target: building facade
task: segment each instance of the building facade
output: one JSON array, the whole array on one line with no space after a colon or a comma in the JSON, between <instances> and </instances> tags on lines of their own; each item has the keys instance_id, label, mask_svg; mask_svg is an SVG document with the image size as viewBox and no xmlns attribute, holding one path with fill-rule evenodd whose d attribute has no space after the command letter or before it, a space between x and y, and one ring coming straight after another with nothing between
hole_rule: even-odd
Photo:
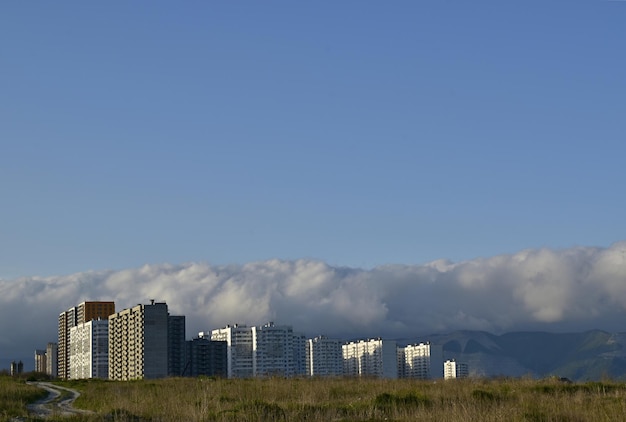
<instances>
[{"instance_id":1,"label":"building facade","mask_svg":"<svg viewBox=\"0 0 626 422\"><path fill-rule=\"evenodd\" d=\"M185 316L168 316L168 376L182 376L185 369L186 361L186 320Z\"/></svg>"},{"instance_id":2,"label":"building facade","mask_svg":"<svg viewBox=\"0 0 626 422\"><path fill-rule=\"evenodd\" d=\"M168 376L168 309L166 303L155 303L153 300L151 304L140 304L109 316L109 380L124 380L160 378Z\"/></svg>"},{"instance_id":3,"label":"building facade","mask_svg":"<svg viewBox=\"0 0 626 422\"><path fill-rule=\"evenodd\" d=\"M187 359L185 367L183 371L183 376L189 376L194 377L201 376L213 376L226 378L228 373L227 352L227 343L224 341L213 341L208 338L199 338L187 341Z\"/></svg>"},{"instance_id":4,"label":"building facade","mask_svg":"<svg viewBox=\"0 0 626 422\"><path fill-rule=\"evenodd\" d=\"M58 359L57 348L57 343L49 342L46 348L46 373L53 378L57 378L57 363Z\"/></svg>"},{"instance_id":5,"label":"building facade","mask_svg":"<svg viewBox=\"0 0 626 422\"><path fill-rule=\"evenodd\" d=\"M342 346L343 358L343 371L344 375L353 377L360 376L365 376L394 379L398 378L397 342L390 340L384 340L378 338L376 339L355 341L347 343Z\"/></svg>"},{"instance_id":6,"label":"building facade","mask_svg":"<svg viewBox=\"0 0 626 422\"><path fill-rule=\"evenodd\" d=\"M278 325L271 322L263 325L250 327L237 324L211 331L211 340L226 342L227 346L228 378L269 377L273 376L290 377L306 375L306 337L300 333L294 333L292 327L287 325ZM207 337L206 333L199 333L200 337Z\"/></svg>"},{"instance_id":7,"label":"building facade","mask_svg":"<svg viewBox=\"0 0 626 422\"><path fill-rule=\"evenodd\" d=\"M19 362L13 361L11 362L10 367L10 375L13 376L17 376L23 373L23 362L20 360Z\"/></svg>"},{"instance_id":8,"label":"building facade","mask_svg":"<svg viewBox=\"0 0 626 422\"><path fill-rule=\"evenodd\" d=\"M71 327L73 327L77 324L76 315L76 306L60 314L58 320L58 338L57 373L59 378L64 379L69 379L69 336Z\"/></svg>"},{"instance_id":9,"label":"building facade","mask_svg":"<svg viewBox=\"0 0 626 422\"><path fill-rule=\"evenodd\" d=\"M403 378L426 379L441 379L443 376L443 358L442 347L426 342L407 346L402 348L398 348L398 358L399 376Z\"/></svg>"},{"instance_id":10,"label":"building facade","mask_svg":"<svg viewBox=\"0 0 626 422\"><path fill-rule=\"evenodd\" d=\"M253 357L253 377L259 377L278 376L287 377L291 377L296 374L294 358L294 341L293 330L291 326L281 325L275 325L272 321L264 325L251 327L252 335Z\"/></svg>"},{"instance_id":11,"label":"building facade","mask_svg":"<svg viewBox=\"0 0 626 422\"><path fill-rule=\"evenodd\" d=\"M63 312L59 315L58 322L57 365L57 376L62 379L68 379L70 370L70 332L71 328L79 324L91 321L93 319L106 319L115 312L115 304L111 301L104 302L100 301L91 301L89 302L84 302Z\"/></svg>"},{"instance_id":12,"label":"building facade","mask_svg":"<svg viewBox=\"0 0 626 422\"><path fill-rule=\"evenodd\" d=\"M41 350L37 349L39 350L35 350L35 364L34 368L35 372L44 373L46 373L47 361L46 352L45 350Z\"/></svg>"},{"instance_id":13,"label":"building facade","mask_svg":"<svg viewBox=\"0 0 626 422\"><path fill-rule=\"evenodd\" d=\"M251 328L244 325L236 324L234 325L228 325L223 328L212 330L209 338L214 341L224 341L227 345L227 378L249 378L253 377L253 351L252 332ZM207 333L200 333L199 337L206 337Z\"/></svg>"},{"instance_id":14,"label":"building facade","mask_svg":"<svg viewBox=\"0 0 626 422\"><path fill-rule=\"evenodd\" d=\"M307 337L303 333L295 332L293 334L293 350L294 372L293 376L298 376L302 377L308 375L307 370Z\"/></svg>"},{"instance_id":15,"label":"building facade","mask_svg":"<svg viewBox=\"0 0 626 422\"><path fill-rule=\"evenodd\" d=\"M324 336L319 336L307 340L306 360L307 362L307 375L324 377L329 376L341 376L343 373L343 360L342 341L337 339L331 339Z\"/></svg>"},{"instance_id":16,"label":"building facade","mask_svg":"<svg viewBox=\"0 0 626 422\"><path fill-rule=\"evenodd\" d=\"M446 360L443 365L444 379L468 378L469 374L469 371L467 363L458 362L453 359L451 360Z\"/></svg>"},{"instance_id":17,"label":"building facade","mask_svg":"<svg viewBox=\"0 0 626 422\"><path fill-rule=\"evenodd\" d=\"M83 323L81 323L70 329L70 368L69 379L82 379L95 378L108 379L108 319L98 319Z\"/></svg>"}]
</instances>

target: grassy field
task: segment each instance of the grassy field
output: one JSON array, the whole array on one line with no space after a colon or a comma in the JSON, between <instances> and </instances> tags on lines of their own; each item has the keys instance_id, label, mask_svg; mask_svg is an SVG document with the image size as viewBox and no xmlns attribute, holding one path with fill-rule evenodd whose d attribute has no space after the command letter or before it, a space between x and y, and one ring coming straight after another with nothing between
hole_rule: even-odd
<instances>
[{"instance_id":1,"label":"grassy field","mask_svg":"<svg viewBox=\"0 0 626 422\"><path fill-rule=\"evenodd\" d=\"M0 421L8 421L15 417L27 417L26 404L30 403L47 396L47 392L26 384L25 379L17 379L4 375L0 375Z\"/></svg>"},{"instance_id":2,"label":"grassy field","mask_svg":"<svg viewBox=\"0 0 626 422\"><path fill-rule=\"evenodd\" d=\"M575 384L563 383L557 380L465 380L428 382L424 381L359 379L298 379L230 380L199 378L195 379L170 379L150 381L119 382L92 380L62 382L58 384L79 390L83 395L76 401L76 407L93 410L97 415L67 418L63 420L106 421L375 421L406 421L413 420L436 421L617 421L626 419L626 384L610 382ZM27 400L36 398L37 394L23 384L2 380L2 406L10 404L13 394L13 409L18 409ZM3 413L4 420L9 420L10 413Z\"/></svg>"}]
</instances>

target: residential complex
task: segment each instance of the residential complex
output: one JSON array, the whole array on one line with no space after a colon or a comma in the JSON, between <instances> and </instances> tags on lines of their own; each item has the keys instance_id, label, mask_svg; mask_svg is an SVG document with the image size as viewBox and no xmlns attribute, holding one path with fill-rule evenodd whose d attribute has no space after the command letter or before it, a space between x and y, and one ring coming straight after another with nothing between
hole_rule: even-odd
<instances>
[{"instance_id":1,"label":"residential complex","mask_svg":"<svg viewBox=\"0 0 626 422\"><path fill-rule=\"evenodd\" d=\"M262 325L249 327L245 325L236 324L213 330L210 336L213 341L224 341L227 345L227 369L228 378L240 378L282 376L286 377L305 376L307 372L306 355L307 338L302 334L293 332L293 327L286 325L277 325L271 322ZM207 333L201 332L199 337L208 337Z\"/></svg>"},{"instance_id":2,"label":"residential complex","mask_svg":"<svg viewBox=\"0 0 626 422\"><path fill-rule=\"evenodd\" d=\"M83 323L99 318L104 319L115 312L115 307L114 302L83 302L77 306L70 308L59 315L58 322L57 368L57 376L62 379L68 379L70 376L70 358L69 354L70 340L70 332L71 328Z\"/></svg>"},{"instance_id":3,"label":"residential complex","mask_svg":"<svg viewBox=\"0 0 626 422\"><path fill-rule=\"evenodd\" d=\"M399 347L396 341L378 338L346 342L321 336L309 339L302 333L294 332L292 326L269 323L253 326L236 324L202 333L192 340L186 341L186 317L169 315L167 303L152 300L150 304L142 304L114 313L114 302L86 302L59 314L59 346L50 342L46 350L35 351L36 370L51 373L51 367L60 369L58 376L65 379L106 378L113 380L127 380L200 375L236 378L268 377L335 376L430 379L443 378L445 369L446 378L467 376L467 365L448 360L444 366L442 348L426 342Z\"/></svg>"}]
</instances>

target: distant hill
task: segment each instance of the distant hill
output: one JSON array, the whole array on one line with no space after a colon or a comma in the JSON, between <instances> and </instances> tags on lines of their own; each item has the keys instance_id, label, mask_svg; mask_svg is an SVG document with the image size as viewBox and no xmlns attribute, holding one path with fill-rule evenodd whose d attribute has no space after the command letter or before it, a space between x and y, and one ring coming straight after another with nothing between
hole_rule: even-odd
<instances>
[{"instance_id":1,"label":"distant hill","mask_svg":"<svg viewBox=\"0 0 626 422\"><path fill-rule=\"evenodd\" d=\"M432 335L421 340L428 340L433 344L442 346L444 358L468 363L470 375L482 377L501 376L522 376L529 375L535 377L557 376L568 378L575 381L598 380L605 378L620 380L626 380L626 333L612 334L598 329L579 333L515 332L498 335L480 331L459 331L448 334Z\"/></svg>"}]
</instances>

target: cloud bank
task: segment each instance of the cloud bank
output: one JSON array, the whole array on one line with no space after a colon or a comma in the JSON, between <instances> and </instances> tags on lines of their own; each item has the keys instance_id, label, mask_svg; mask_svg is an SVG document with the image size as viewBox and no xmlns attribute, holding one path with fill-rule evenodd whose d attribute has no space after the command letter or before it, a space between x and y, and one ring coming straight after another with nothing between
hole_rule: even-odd
<instances>
[{"instance_id":1,"label":"cloud bank","mask_svg":"<svg viewBox=\"0 0 626 422\"><path fill-rule=\"evenodd\" d=\"M594 328L625 332L626 302L626 241L604 248L581 247L563 250L540 249L456 263L441 260L421 265L386 265L367 270L332 266L316 260L271 260L240 265L214 266L204 263L146 265L140 268L112 271L86 272L54 277L31 277L0 281L0 359L30 358L36 348L44 348L47 341L56 341L58 313L83 301L94 300L115 300L117 311L153 299L168 302L171 315L184 314L187 318L187 337L232 323L253 325L271 321L288 324L310 336L324 334L346 339L360 337L417 338L432 333L442 333L460 329L484 330L496 333L517 330L577 331Z\"/></svg>"}]
</instances>

